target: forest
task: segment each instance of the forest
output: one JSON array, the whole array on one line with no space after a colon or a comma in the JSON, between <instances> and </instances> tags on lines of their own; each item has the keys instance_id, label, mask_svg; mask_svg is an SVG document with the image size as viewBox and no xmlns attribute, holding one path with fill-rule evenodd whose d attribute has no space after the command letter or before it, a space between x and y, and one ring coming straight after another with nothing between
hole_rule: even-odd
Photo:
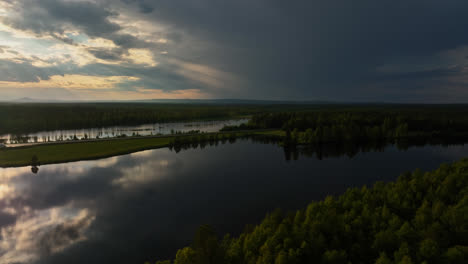
<instances>
[{"instance_id":1,"label":"forest","mask_svg":"<svg viewBox=\"0 0 468 264\"><path fill-rule=\"evenodd\" d=\"M230 104L211 104L145 103L0 103L0 134L22 134L41 131L107 127L112 126L137 125L164 122L168 122L229 119L252 116L251 123L240 128L280 128L305 132L309 129L308 134L303 136L305 140L310 140L310 135L314 133L318 135L327 135L331 138L342 137L344 133L351 137L358 133L357 129L364 125L366 129L366 133L384 136L388 134L391 128L392 133L405 134L406 130L411 133L415 128L432 131L449 126L454 130L466 131L468 127L468 107L464 105L403 105L381 104ZM225 128L227 130L239 128Z\"/></svg>"},{"instance_id":2,"label":"forest","mask_svg":"<svg viewBox=\"0 0 468 264\"><path fill-rule=\"evenodd\" d=\"M420 140L436 139L457 140L468 140L468 108L460 106L424 106L415 108L407 107L366 108L326 109L319 111L261 113L253 115L248 123L235 127L225 127L223 131L276 128L285 131L285 145L308 144L313 144L333 142L391 142L408 138L416 138Z\"/></svg>"},{"instance_id":3,"label":"forest","mask_svg":"<svg viewBox=\"0 0 468 264\"><path fill-rule=\"evenodd\" d=\"M212 120L241 118L259 113L268 113L293 110L298 111L309 110L318 107L313 105L259 105L245 104L241 105L235 104L198 104L154 103L0 103L0 134L20 134L43 131L90 128L97 128L113 126L138 125L144 124L168 122Z\"/></svg>"},{"instance_id":4,"label":"forest","mask_svg":"<svg viewBox=\"0 0 468 264\"><path fill-rule=\"evenodd\" d=\"M350 188L343 195L336 197L329 196L322 201L312 202L305 209L287 213L277 210L267 215L261 223L255 226L246 226L245 231L237 236L225 235L221 239L211 226L203 225L198 229L191 245L177 251L174 261L168 260L154 262L158 264L207 264L216 263L239 264L243 263L252 264L272 263L279 264L312 263L334 264L349 263L364 263L387 264L433 263L462 264L468 259L468 158L452 164L443 164L436 170L425 173L418 169L412 172L403 173L395 182L377 182L372 187Z\"/></svg>"}]
</instances>

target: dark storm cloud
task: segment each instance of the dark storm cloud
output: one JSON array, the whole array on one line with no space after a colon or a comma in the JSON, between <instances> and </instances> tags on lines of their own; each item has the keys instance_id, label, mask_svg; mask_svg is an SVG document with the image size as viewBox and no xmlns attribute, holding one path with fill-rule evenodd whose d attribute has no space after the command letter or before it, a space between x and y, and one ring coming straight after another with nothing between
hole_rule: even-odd
<instances>
[{"instance_id":1,"label":"dark storm cloud","mask_svg":"<svg viewBox=\"0 0 468 264\"><path fill-rule=\"evenodd\" d=\"M72 1L48 0L35 0L33 1L23 1L18 3L17 11L20 12L18 16L4 18L2 22L9 26L19 30L31 31L40 36L49 35L68 44L76 44L74 40L63 35L67 29L78 29L88 36L94 38L100 37L113 41L115 45L125 49L136 48L147 48L150 44L131 35L117 32L123 28L119 25L110 21L110 18L117 16L117 12L112 11L108 8L98 3L83 1L76 2ZM115 51L107 51L90 49L89 52L99 58L109 57L114 61L119 54ZM121 50L120 55L124 54Z\"/></svg>"},{"instance_id":2,"label":"dark storm cloud","mask_svg":"<svg viewBox=\"0 0 468 264\"><path fill-rule=\"evenodd\" d=\"M126 51L122 49L118 48L109 49L101 48L90 48L89 47L88 52L92 54L97 58L105 60L109 60L113 61L120 60L123 54L127 52Z\"/></svg>"},{"instance_id":3,"label":"dark storm cloud","mask_svg":"<svg viewBox=\"0 0 468 264\"><path fill-rule=\"evenodd\" d=\"M128 34L115 34L110 36L110 39L117 45L126 48L144 48L149 46L149 43L148 43L133 36Z\"/></svg>"},{"instance_id":4,"label":"dark storm cloud","mask_svg":"<svg viewBox=\"0 0 468 264\"><path fill-rule=\"evenodd\" d=\"M117 48L84 47L90 54L102 60L123 63L110 66L95 64L64 69L71 74L78 72L111 72L117 75L135 76L140 78L139 85L147 89L200 89L220 98L231 97L273 99L318 99L362 101L414 101L423 102L437 98L443 101L468 101L468 90L462 88L467 78L468 57L468 15L468 2L455 0L439 1L434 0L352 1L340 0L322 1L316 0L287 2L282 0L232 1L201 0L195 1L167 0L104 0L82 1L46 0L13 1L17 15L3 18L3 22L11 27L57 38L69 44L78 45L74 39L63 34L67 29L75 29L91 38L104 38L112 41ZM151 50L158 67L133 65L124 58L132 48ZM150 42L137 32L153 25L161 26L149 31L155 39L161 38L169 40L166 44ZM30 69L29 73L14 74L7 79L32 79L40 74ZM127 24L116 21L123 15ZM142 19L148 24L137 24ZM121 89L136 89L129 86ZM125 27L141 27L131 29Z\"/></svg>"},{"instance_id":5,"label":"dark storm cloud","mask_svg":"<svg viewBox=\"0 0 468 264\"><path fill-rule=\"evenodd\" d=\"M123 0L121 1L128 4L137 3L139 7L141 12L144 13L150 13L154 10L154 6L152 5L151 1L139 0Z\"/></svg>"},{"instance_id":6,"label":"dark storm cloud","mask_svg":"<svg viewBox=\"0 0 468 264\"><path fill-rule=\"evenodd\" d=\"M32 31L37 34L48 34L63 33L65 30L64 23L69 23L82 29L90 36L99 36L102 34L110 34L119 30L120 26L109 21L108 18L116 13L103 8L96 4L91 2L67 2L56 0L35 0L33 1L25 1L21 2L22 5L18 8L23 16L21 17L8 18L4 19L5 23L17 29Z\"/></svg>"},{"instance_id":7,"label":"dark storm cloud","mask_svg":"<svg viewBox=\"0 0 468 264\"><path fill-rule=\"evenodd\" d=\"M465 32L468 25L468 1L369 1L298 1L290 2L271 0L222 2L211 0L185 2L170 0L154 1L134 0L124 0L128 5L151 6L153 9L150 15L156 20L168 24L197 36L212 45L209 50L192 58L199 61L237 73L250 80L253 88L246 95L263 96L267 93L280 97L322 97L335 99L360 98L361 87L372 85L385 85L379 82L374 83L377 73L376 68L387 63L397 57L401 57L403 65L406 57L419 56L430 56L442 51L468 44L468 36ZM379 99L378 94L367 91L366 97ZM411 91L411 83L401 83L399 86Z\"/></svg>"},{"instance_id":8,"label":"dark storm cloud","mask_svg":"<svg viewBox=\"0 0 468 264\"><path fill-rule=\"evenodd\" d=\"M60 70L56 69L55 67L49 68L42 68L33 66L29 60L25 59L21 62L16 62L4 59L0 59L0 81L15 82L37 82L40 80L48 80L51 75L59 74Z\"/></svg>"}]
</instances>

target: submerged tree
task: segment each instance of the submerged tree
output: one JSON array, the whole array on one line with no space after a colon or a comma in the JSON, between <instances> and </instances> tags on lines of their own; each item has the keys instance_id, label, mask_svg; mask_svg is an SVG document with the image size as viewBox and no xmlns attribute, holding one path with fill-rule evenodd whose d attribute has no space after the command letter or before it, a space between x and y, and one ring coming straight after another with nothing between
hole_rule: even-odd
<instances>
[{"instance_id":1,"label":"submerged tree","mask_svg":"<svg viewBox=\"0 0 468 264\"><path fill-rule=\"evenodd\" d=\"M39 170L38 166L40 165L39 160L37 156L38 155L33 155L31 161L31 165L32 165L31 169L32 173L37 174Z\"/></svg>"}]
</instances>

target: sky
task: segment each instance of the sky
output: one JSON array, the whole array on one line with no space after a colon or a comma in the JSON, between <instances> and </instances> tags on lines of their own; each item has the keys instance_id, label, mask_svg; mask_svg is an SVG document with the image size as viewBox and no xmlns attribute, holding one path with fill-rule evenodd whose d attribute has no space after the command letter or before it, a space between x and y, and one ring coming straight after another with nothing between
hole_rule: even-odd
<instances>
[{"instance_id":1,"label":"sky","mask_svg":"<svg viewBox=\"0 0 468 264\"><path fill-rule=\"evenodd\" d=\"M126 100L149 99L208 99L225 98L279 100L314 100L364 102L439 103L468 103L468 0L363 0L359 1L339 0L286 1L282 0L238 0L234 1L200 0L0 0L0 100L14 100L25 97L44 100Z\"/></svg>"}]
</instances>

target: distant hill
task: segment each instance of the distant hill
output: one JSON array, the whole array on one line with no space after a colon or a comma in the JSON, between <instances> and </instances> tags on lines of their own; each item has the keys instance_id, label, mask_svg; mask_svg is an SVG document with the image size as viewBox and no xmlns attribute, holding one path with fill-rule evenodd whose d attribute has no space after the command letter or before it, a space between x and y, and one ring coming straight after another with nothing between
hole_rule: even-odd
<instances>
[{"instance_id":1,"label":"distant hill","mask_svg":"<svg viewBox=\"0 0 468 264\"><path fill-rule=\"evenodd\" d=\"M158 99L136 100L56 100L40 99L28 97L24 97L15 100L5 101L2 102L19 103L151 103L174 104L207 104L230 105L306 105L325 105L329 104L342 105L344 104L349 105L365 105L386 104L390 104L392 103L380 102L354 102L336 101L314 100L303 100L299 101L291 100L267 100L245 99Z\"/></svg>"},{"instance_id":2,"label":"distant hill","mask_svg":"<svg viewBox=\"0 0 468 264\"><path fill-rule=\"evenodd\" d=\"M80 102L101 103L152 103L177 104L222 104L226 105L233 104L240 104L245 105L247 104L258 105L285 104L336 104L339 102L323 101L299 101L277 100L271 100L229 99L159 99L137 100L86 100L80 101L72 100L53 100L39 99L27 97L23 97L15 100L8 101L6 102L23 103L72 103Z\"/></svg>"},{"instance_id":3,"label":"distant hill","mask_svg":"<svg viewBox=\"0 0 468 264\"><path fill-rule=\"evenodd\" d=\"M23 97L15 100L8 101L6 102L21 103L51 103L68 102L72 102L70 101L54 100L44 99L40 99L27 97Z\"/></svg>"},{"instance_id":4,"label":"distant hill","mask_svg":"<svg viewBox=\"0 0 468 264\"><path fill-rule=\"evenodd\" d=\"M35 102L36 100L29 97L25 97L15 100L15 102Z\"/></svg>"},{"instance_id":5,"label":"distant hill","mask_svg":"<svg viewBox=\"0 0 468 264\"><path fill-rule=\"evenodd\" d=\"M243 99L152 99L148 100L140 100L136 102L155 103L178 103L201 104L253 104L257 105L262 104L326 104L335 103L337 102L321 101L305 101L271 100L265 100Z\"/></svg>"}]
</instances>

